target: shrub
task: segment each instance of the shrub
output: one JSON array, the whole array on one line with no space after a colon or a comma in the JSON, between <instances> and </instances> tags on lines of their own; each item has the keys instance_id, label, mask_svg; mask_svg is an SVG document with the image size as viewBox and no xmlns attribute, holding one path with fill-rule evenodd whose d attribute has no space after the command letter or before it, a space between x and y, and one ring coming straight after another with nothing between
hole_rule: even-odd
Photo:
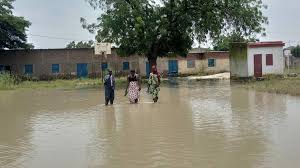
<instances>
[{"instance_id":1,"label":"shrub","mask_svg":"<svg viewBox=\"0 0 300 168\"><path fill-rule=\"evenodd\" d=\"M58 74L49 74L51 75L44 74L39 76L39 80L41 81L45 81L60 80L68 80L77 79L77 75L69 73L60 73Z\"/></svg>"},{"instance_id":2,"label":"shrub","mask_svg":"<svg viewBox=\"0 0 300 168\"><path fill-rule=\"evenodd\" d=\"M0 73L0 89L13 89L17 83L18 81L16 77L8 73Z\"/></svg>"}]
</instances>

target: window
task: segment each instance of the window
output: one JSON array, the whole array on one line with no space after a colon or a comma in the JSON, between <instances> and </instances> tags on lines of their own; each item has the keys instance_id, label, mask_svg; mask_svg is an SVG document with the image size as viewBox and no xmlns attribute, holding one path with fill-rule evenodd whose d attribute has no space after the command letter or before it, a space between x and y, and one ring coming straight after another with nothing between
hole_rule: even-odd
<instances>
[{"instance_id":1,"label":"window","mask_svg":"<svg viewBox=\"0 0 300 168\"><path fill-rule=\"evenodd\" d=\"M103 71L104 71L108 69L108 63L107 62L103 62L101 65L102 72Z\"/></svg>"},{"instance_id":2,"label":"window","mask_svg":"<svg viewBox=\"0 0 300 168\"><path fill-rule=\"evenodd\" d=\"M208 59L208 67L215 67L216 65L216 59Z\"/></svg>"},{"instance_id":3,"label":"window","mask_svg":"<svg viewBox=\"0 0 300 168\"><path fill-rule=\"evenodd\" d=\"M123 62L123 70L129 70L130 68L129 62Z\"/></svg>"},{"instance_id":4,"label":"window","mask_svg":"<svg viewBox=\"0 0 300 168\"><path fill-rule=\"evenodd\" d=\"M266 57L266 65L268 66L272 66L273 64L273 54L267 54Z\"/></svg>"},{"instance_id":5,"label":"window","mask_svg":"<svg viewBox=\"0 0 300 168\"><path fill-rule=\"evenodd\" d=\"M195 60L187 60L187 68L195 68Z\"/></svg>"},{"instance_id":6,"label":"window","mask_svg":"<svg viewBox=\"0 0 300 168\"><path fill-rule=\"evenodd\" d=\"M60 72L59 65L60 64L52 64L52 73L59 73Z\"/></svg>"},{"instance_id":7,"label":"window","mask_svg":"<svg viewBox=\"0 0 300 168\"><path fill-rule=\"evenodd\" d=\"M24 66L25 70L25 74L29 75L33 74L33 65L32 64L28 64Z\"/></svg>"}]
</instances>

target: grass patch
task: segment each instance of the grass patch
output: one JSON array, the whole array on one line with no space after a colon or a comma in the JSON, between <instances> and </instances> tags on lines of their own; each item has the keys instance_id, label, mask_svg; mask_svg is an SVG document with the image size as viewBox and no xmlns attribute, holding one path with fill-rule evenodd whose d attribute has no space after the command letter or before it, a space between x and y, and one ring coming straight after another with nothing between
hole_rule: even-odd
<instances>
[{"instance_id":1,"label":"grass patch","mask_svg":"<svg viewBox=\"0 0 300 168\"><path fill-rule=\"evenodd\" d=\"M300 79L298 76L297 78L293 78L275 79L270 79L263 81L249 82L247 86L256 90L261 91L273 93L284 94L296 95L300 95Z\"/></svg>"},{"instance_id":2,"label":"grass patch","mask_svg":"<svg viewBox=\"0 0 300 168\"><path fill-rule=\"evenodd\" d=\"M20 80L16 77L12 75L5 73L1 73L0 76L0 90L4 90L25 89L32 89L47 88L68 89L78 89L91 88L95 88L102 87L103 83L101 79L83 79L63 80L42 81L32 81L28 80L22 81ZM126 82L126 78L120 78L116 79L116 86L121 86L126 85L127 81Z\"/></svg>"},{"instance_id":3,"label":"grass patch","mask_svg":"<svg viewBox=\"0 0 300 168\"><path fill-rule=\"evenodd\" d=\"M292 73L294 73L300 75L300 66L293 66L295 67L290 67L290 69L285 69L285 74Z\"/></svg>"},{"instance_id":4,"label":"grass patch","mask_svg":"<svg viewBox=\"0 0 300 168\"><path fill-rule=\"evenodd\" d=\"M33 80L22 80L19 78L15 76L5 73L0 73L0 90L6 90L27 89L41 89L45 88L56 89L86 89L103 87L103 83L101 79L93 79L85 78L81 79L63 80L64 79L58 80L43 81ZM119 77L121 78L116 78L116 87L126 87L127 83L127 81L126 77ZM142 79L142 83L145 84L147 83L147 79ZM166 81L162 80L162 84Z\"/></svg>"},{"instance_id":5,"label":"grass patch","mask_svg":"<svg viewBox=\"0 0 300 168\"><path fill-rule=\"evenodd\" d=\"M266 76L264 81L257 81L251 80L245 83L245 87L250 88L252 88L259 91L274 93L283 94L289 94L291 95L300 96L300 68L292 68L294 69L290 69L290 73L294 73L299 75L296 77L288 77L287 74L287 72L285 76L280 76L270 75Z\"/></svg>"}]
</instances>

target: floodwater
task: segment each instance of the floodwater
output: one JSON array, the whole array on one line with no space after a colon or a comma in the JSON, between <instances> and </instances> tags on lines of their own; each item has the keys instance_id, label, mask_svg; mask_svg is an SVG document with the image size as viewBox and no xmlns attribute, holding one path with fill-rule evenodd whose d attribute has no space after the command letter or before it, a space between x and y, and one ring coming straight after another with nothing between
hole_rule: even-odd
<instances>
[{"instance_id":1,"label":"floodwater","mask_svg":"<svg viewBox=\"0 0 300 168\"><path fill-rule=\"evenodd\" d=\"M143 90L140 104L134 105L129 104L123 90L118 90L116 104L108 107L103 106L103 90L77 90L73 91L53 90L23 91L10 91L0 92L0 168L9 168L109 168L196 168L201 167L210 168L229 167L227 168L287 167L291 168L300 166L300 109L300 97L262 93L244 89L232 84L228 81L213 82L191 83L185 82L162 87L159 103L153 104L150 96Z\"/></svg>"}]
</instances>

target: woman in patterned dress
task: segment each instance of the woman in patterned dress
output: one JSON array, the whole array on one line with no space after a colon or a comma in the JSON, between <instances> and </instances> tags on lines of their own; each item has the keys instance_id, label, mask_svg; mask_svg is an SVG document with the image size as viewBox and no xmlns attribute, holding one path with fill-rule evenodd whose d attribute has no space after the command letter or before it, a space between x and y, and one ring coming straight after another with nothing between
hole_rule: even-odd
<instances>
[{"instance_id":1,"label":"woman in patterned dress","mask_svg":"<svg viewBox=\"0 0 300 168\"><path fill-rule=\"evenodd\" d=\"M152 66L152 72L150 74L148 82L149 86L149 93L152 94L153 101L156 103L158 100L158 94L160 90L159 85L160 87L160 76L157 70L156 66Z\"/></svg>"},{"instance_id":2,"label":"woman in patterned dress","mask_svg":"<svg viewBox=\"0 0 300 168\"><path fill-rule=\"evenodd\" d=\"M138 103L139 97L139 93L141 89L140 81L139 76L135 71L136 70L131 70L130 76L129 74L127 80L128 82L126 92L126 96L128 93L128 96L130 103Z\"/></svg>"}]
</instances>

